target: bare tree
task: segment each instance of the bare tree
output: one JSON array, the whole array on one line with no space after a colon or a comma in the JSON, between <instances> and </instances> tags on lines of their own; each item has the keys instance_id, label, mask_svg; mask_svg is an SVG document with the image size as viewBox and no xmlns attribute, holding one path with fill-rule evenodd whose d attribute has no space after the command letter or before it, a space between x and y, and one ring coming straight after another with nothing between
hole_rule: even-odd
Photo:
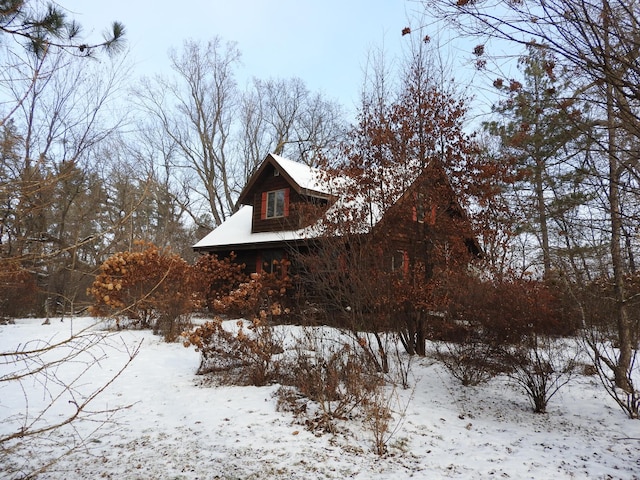
<instances>
[{"instance_id":1,"label":"bare tree","mask_svg":"<svg viewBox=\"0 0 640 480\"><path fill-rule=\"evenodd\" d=\"M81 283L68 282L70 272L81 271L88 273L96 266L82 262L82 252L94 248L103 233L98 226L104 195L103 184L96 172L95 153L100 144L119 129L126 117L115 114L112 102L119 92L124 59L110 59L102 63L52 52L43 59L26 54L22 59L13 52L6 60L11 66L3 71L0 83L4 97L18 105L4 131L12 141L8 155L3 156L3 168L7 175L0 180L4 208L3 215L2 258L17 259L37 277L44 293L41 314L48 307L47 298L62 302L73 301L74 294L66 288L81 292Z\"/></svg>"},{"instance_id":2,"label":"bare tree","mask_svg":"<svg viewBox=\"0 0 640 480\"><path fill-rule=\"evenodd\" d=\"M100 229L102 184L89 162L98 145L119 127L119 116L112 111L105 115L106 106L118 88L120 59L112 58L102 63L84 59L97 46L81 42L78 24L68 19L58 6L38 1L11 0L0 5L0 34L2 42L0 53L0 126L2 133L0 176L0 307L5 315L6 291L14 291L10 302L34 302L27 306L31 313L51 313L47 297L54 293L66 300L75 297L83 281L78 277L91 272L90 252L110 233ZM31 478L49 468L59 457L36 456L31 463L24 463L24 449L66 442L62 456L86 444L87 438L74 428L84 420L94 422L93 431L111 420L120 407L94 410L95 400L121 373L137 354L139 347L120 344L103 331L89 329L76 331L71 320L69 336L30 341L16 345L5 344L0 352L0 386L3 398L16 395L23 400L23 409L4 411L0 436L2 473L21 478ZM90 387L89 377L94 375L101 359L114 349L124 350L126 357L121 370ZM114 48L122 43L123 26L115 24L101 46ZM38 303L29 293L39 288L46 300ZM15 289L16 282L28 287Z\"/></svg>"},{"instance_id":3,"label":"bare tree","mask_svg":"<svg viewBox=\"0 0 640 480\"><path fill-rule=\"evenodd\" d=\"M446 295L441 286L459 270L465 270L472 256L466 241L472 236L460 203L465 199L466 169L475 150L473 142L462 130L465 109L464 102L450 93L443 91L431 75L428 47L419 47L408 60L398 83L401 87L393 96L385 94L384 70L375 78L374 88L365 95L357 124L349 134L341 164L336 167L335 172L339 200L329 208L322 222L324 237L301 262L306 267L303 277L310 280L309 288L344 318L354 332L371 331L373 340L362 342L372 356L377 355L379 368L385 372L389 366L383 332L395 331L409 354L424 355L431 316L445 307Z\"/></svg>"},{"instance_id":4,"label":"bare tree","mask_svg":"<svg viewBox=\"0 0 640 480\"><path fill-rule=\"evenodd\" d=\"M316 166L321 158L337 153L336 148L342 138L342 109L334 102L327 100L322 94L310 92L302 80L298 78L288 79L254 80L252 87L244 96L242 107L242 130L240 142L243 146L246 160L250 162L246 171L247 179L257 166L269 152L302 162L311 166Z\"/></svg>"},{"instance_id":5,"label":"bare tree","mask_svg":"<svg viewBox=\"0 0 640 480\"><path fill-rule=\"evenodd\" d=\"M163 168L167 168L173 181L182 186L179 198L186 211L197 224L203 224L209 215L217 226L238 209L237 198L243 186L268 153L275 153L310 164L316 163L322 154L335 147L341 134L342 118L340 108L320 94L312 94L300 79L256 81L243 93L237 86L235 76L241 53L234 42L225 42L218 36L205 43L186 41L180 51L174 50L169 54L174 75L144 80L136 90L136 100L145 116L145 141L151 146Z\"/></svg>"},{"instance_id":6,"label":"bare tree","mask_svg":"<svg viewBox=\"0 0 640 480\"><path fill-rule=\"evenodd\" d=\"M477 65L484 68L491 52L491 39L532 46L551 52L574 76L574 97L588 101L592 108L588 124L582 127L589 137L590 148L585 152L590 178L585 181L598 185L602 194L589 210L580 212L579 221L591 224L591 228L586 230L594 252L601 252L600 245L607 245L606 258L591 258L583 265L595 276L610 282L615 300L611 315L615 320L616 328L610 341L618 347L615 354L604 354L602 342L589 342L596 366L602 367L601 377L609 383L608 390L616 395L620 404L631 417L639 417L638 388L633 379L636 349L629 311L629 274L632 269L631 255L640 249L636 239L630 238L627 232L636 230L638 222L637 212L625 207L637 204L640 174L637 153L640 140L640 108L638 87L640 76L638 23L640 16L637 3L632 0L556 0L541 2L503 2L428 0L423 3L465 33L479 39L473 53L478 57ZM583 235L585 230L574 229L575 225L568 225L567 234ZM585 277L572 275L571 268L563 272L572 276L571 283ZM576 266L569 261L558 266Z\"/></svg>"},{"instance_id":7,"label":"bare tree","mask_svg":"<svg viewBox=\"0 0 640 480\"><path fill-rule=\"evenodd\" d=\"M235 210L235 202L239 187L236 174L231 141L233 119L238 99L234 68L240 60L240 52L233 42L224 43L218 36L206 43L186 40L180 53L174 50L170 53L171 65L175 74L174 78L157 77L152 80L146 79L136 92L141 107L150 114L160 131L171 140L179 151L172 162L175 169L174 175L179 178L186 172L194 174L198 182L188 182L199 201L204 201L216 224L220 223Z\"/></svg>"}]
</instances>

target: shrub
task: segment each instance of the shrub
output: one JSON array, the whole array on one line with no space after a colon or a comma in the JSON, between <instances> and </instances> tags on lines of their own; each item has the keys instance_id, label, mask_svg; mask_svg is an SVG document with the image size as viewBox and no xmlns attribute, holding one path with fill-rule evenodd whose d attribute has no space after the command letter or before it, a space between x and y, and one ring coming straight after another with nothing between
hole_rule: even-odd
<instances>
[{"instance_id":1,"label":"shrub","mask_svg":"<svg viewBox=\"0 0 640 480\"><path fill-rule=\"evenodd\" d=\"M475 338L471 337L459 342L439 344L436 348L436 357L463 386L475 386L486 382L504 370L494 347Z\"/></svg>"},{"instance_id":2,"label":"shrub","mask_svg":"<svg viewBox=\"0 0 640 480\"><path fill-rule=\"evenodd\" d=\"M244 272L245 265L235 263L235 254L231 252L231 255L223 259L219 259L217 255L211 254L200 256L193 266L195 281L196 291L200 304L206 307L213 312L215 303L228 295L242 284L249 281L249 277Z\"/></svg>"},{"instance_id":3,"label":"shrub","mask_svg":"<svg viewBox=\"0 0 640 480\"><path fill-rule=\"evenodd\" d=\"M576 371L578 351L576 347L572 348L565 342L559 339L535 335L528 344L503 348L503 361L508 370L508 375L522 390L528 398L535 413L545 413L549 401L563 386L567 384Z\"/></svg>"},{"instance_id":4,"label":"shrub","mask_svg":"<svg viewBox=\"0 0 640 480\"><path fill-rule=\"evenodd\" d=\"M119 252L111 256L101 265L99 274L87 292L94 297L95 302L90 311L95 315L114 315L118 328L127 327L127 320L142 328L153 328L155 334L162 333L167 341L174 341L190 322L190 315L197 301L194 291L195 279L190 266L180 257L167 250L161 250L153 244L139 243L143 250Z\"/></svg>"},{"instance_id":5,"label":"shrub","mask_svg":"<svg viewBox=\"0 0 640 480\"><path fill-rule=\"evenodd\" d=\"M482 341L496 345L519 344L532 334L561 335L569 335L575 331L576 321L567 314L561 303L560 292L552 286L540 281L516 278L509 278L493 281L487 281L471 276L467 276L457 291L453 293L450 305L450 315L453 320L461 320L467 327L467 331L482 335Z\"/></svg>"},{"instance_id":6,"label":"shrub","mask_svg":"<svg viewBox=\"0 0 640 480\"><path fill-rule=\"evenodd\" d=\"M308 416L307 425L311 430L334 432L334 419L345 419L359 408L363 409L367 401L373 397L373 393L384 384L382 375L378 374L369 356L349 343L324 335L321 329L307 329L302 337L297 339L293 354L290 358L286 376L281 379L283 383L293 388L298 395L292 394L291 389L285 388L278 394L282 408L300 412L300 395L312 402L316 408L312 410L303 409Z\"/></svg>"},{"instance_id":7,"label":"shrub","mask_svg":"<svg viewBox=\"0 0 640 480\"><path fill-rule=\"evenodd\" d=\"M227 295L214 299L211 306L215 312L231 315L240 315L249 319L236 321L237 331L225 329L222 320L218 317L191 332L184 332L186 347L193 346L201 353L201 362L198 371L201 374L212 372L235 372L236 381L258 385L264 385L274 380L278 375L280 363L274 360L275 356L283 352L282 339L275 337L272 325L274 321L289 314L289 309L284 307L282 303L291 280L286 277L282 278L275 274L252 274L248 282L241 283Z\"/></svg>"},{"instance_id":8,"label":"shrub","mask_svg":"<svg viewBox=\"0 0 640 480\"><path fill-rule=\"evenodd\" d=\"M287 292L291 287L291 279L286 275L282 275L278 272L272 273L257 273L251 274L248 280L240 284L226 295L218 296L212 303L212 309L215 313L248 318L254 318L266 314L269 320L279 319L280 320L290 314L291 309L287 302ZM289 263L284 261L283 266Z\"/></svg>"},{"instance_id":9,"label":"shrub","mask_svg":"<svg viewBox=\"0 0 640 480\"><path fill-rule=\"evenodd\" d=\"M201 374L226 372L233 383L260 385L265 385L276 379L279 373L279 362L275 360L276 356L283 353L282 341L274 336L273 330L263 319L257 318L252 321L239 320L235 323L236 329L227 329L220 317L215 318L192 331L183 334L185 338L184 347L194 346L201 356L201 361L197 373Z\"/></svg>"}]
</instances>

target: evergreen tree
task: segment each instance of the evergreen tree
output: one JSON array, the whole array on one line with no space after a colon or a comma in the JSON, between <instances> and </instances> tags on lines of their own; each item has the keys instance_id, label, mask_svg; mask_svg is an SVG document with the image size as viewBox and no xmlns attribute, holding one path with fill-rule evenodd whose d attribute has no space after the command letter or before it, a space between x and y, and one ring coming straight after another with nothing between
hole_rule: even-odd
<instances>
[{"instance_id":1,"label":"evergreen tree","mask_svg":"<svg viewBox=\"0 0 640 480\"><path fill-rule=\"evenodd\" d=\"M552 266L552 231L554 223L558 227L556 231L565 229L564 215L575 208L586 200L586 192L570 188L581 180L579 143L584 142L584 130L583 114L579 104L571 98L569 81L559 69L552 54L535 46L529 46L527 54L518 61L524 77L522 83L514 79L506 82L499 78L493 85L506 95L506 99L499 102L494 109L498 116L496 120L485 123L485 129L500 139L502 161L507 163L513 169L514 181L512 188L513 196L525 224L520 227L522 231L534 234L541 250L544 276L549 277Z\"/></svg>"},{"instance_id":2,"label":"evergreen tree","mask_svg":"<svg viewBox=\"0 0 640 480\"><path fill-rule=\"evenodd\" d=\"M113 51L121 48L124 36L124 26L118 22L113 22L110 29L104 34L102 42L90 44L82 42L80 37L81 27L75 20L69 18L59 6L53 3L45 3L41 0L1 0L0 5L0 32L14 37L39 57L45 55L51 47L57 47L79 55L90 55L94 49L98 47Z\"/></svg>"}]
</instances>

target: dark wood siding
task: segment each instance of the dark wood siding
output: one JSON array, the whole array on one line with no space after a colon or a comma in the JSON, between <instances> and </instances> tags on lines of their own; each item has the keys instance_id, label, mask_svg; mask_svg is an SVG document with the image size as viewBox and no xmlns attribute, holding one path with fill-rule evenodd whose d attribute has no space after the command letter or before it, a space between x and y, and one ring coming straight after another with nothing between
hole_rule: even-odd
<instances>
[{"instance_id":1,"label":"dark wood siding","mask_svg":"<svg viewBox=\"0 0 640 480\"><path fill-rule=\"evenodd\" d=\"M327 200L311 199L295 191L282 175L274 176L272 168L267 168L262 177L255 184L252 195L253 205L252 232L257 233L261 232L278 231L297 229L309 225L318 218L321 213L316 210L319 204L326 206ZM268 192L275 191L289 188L287 198L288 204L285 209L287 216L274 218L265 218L266 207L264 201Z\"/></svg>"}]
</instances>

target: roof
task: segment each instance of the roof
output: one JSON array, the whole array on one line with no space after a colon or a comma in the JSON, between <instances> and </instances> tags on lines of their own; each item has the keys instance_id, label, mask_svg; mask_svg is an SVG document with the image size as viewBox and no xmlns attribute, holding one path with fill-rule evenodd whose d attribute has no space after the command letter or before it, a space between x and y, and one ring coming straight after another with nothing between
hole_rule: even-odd
<instances>
[{"instance_id":1,"label":"roof","mask_svg":"<svg viewBox=\"0 0 640 480\"><path fill-rule=\"evenodd\" d=\"M299 230L261 232L255 233L252 232L252 223L253 207L248 205L244 205L235 213L193 246L194 250L215 247L224 247L231 250L237 247L247 248L250 244L258 246L276 242L288 242L301 240L315 236L307 229L297 229Z\"/></svg>"},{"instance_id":2,"label":"roof","mask_svg":"<svg viewBox=\"0 0 640 480\"><path fill-rule=\"evenodd\" d=\"M261 165L250 178L240 195L238 204L245 205L252 203L247 198L254 185L258 180L268 165L272 165L282 176L286 178L294 190L301 194L323 198L328 198L332 193L332 187L331 183L320 169L298 162L290 160L275 154L269 153Z\"/></svg>"},{"instance_id":3,"label":"roof","mask_svg":"<svg viewBox=\"0 0 640 480\"><path fill-rule=\"evenodd\" d=\"M425 169L415 161L403 167L396 166L383 172L385 198L370 198L356 188L350 190L349 185L360 183L358 178L338 177L330 181L321 170L270 153L258 170L252 177L240 197L246 196L268 164L272 164L294 186L302 193L313 196L319 195L336 199L325 213L325 217L313 225L295 230L260 232L252 233L253 206L244 204L238 211L193 246L194 250L221 249L229 250L258 248L273 244L291 243L331 235L345 235L344 226L349 225L350 233L355 234L367 233L380 221L389 207L397 202L407 191L407 189ZM341 190L341 196L331 195L332 190L335 194Z\"/></svg>"}]
</instances>

